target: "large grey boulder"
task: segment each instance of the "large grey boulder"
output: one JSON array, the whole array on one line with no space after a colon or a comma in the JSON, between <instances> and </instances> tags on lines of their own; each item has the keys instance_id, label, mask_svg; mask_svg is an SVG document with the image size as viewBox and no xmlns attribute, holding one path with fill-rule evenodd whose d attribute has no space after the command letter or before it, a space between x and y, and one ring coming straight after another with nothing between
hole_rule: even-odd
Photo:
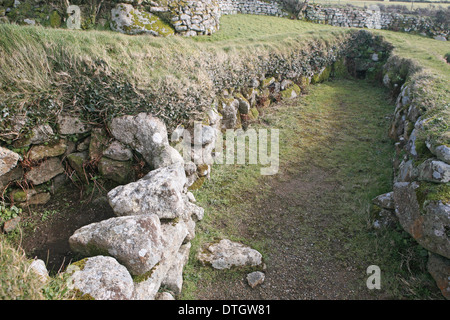
<instances>
[{"instance_id":1,"label":"large grey boulder","mask_svg":"<svg viewBox=\"0 0 450 320\"><path fill-rule=\"evenodd\" d=\"M114 118L111 122L109 127L112 135L119 141L131 147L142 155L148 164L152 166L156 169L162 167L168 166L175 163L185 163L180 154L173 148L169 144L166 126L161 120L146 113L141 113L135 116L128 115L120 117Z\"/></svg>"},{"instance_id":2,"label":"large grey boulder","mask_svg":"<svg viewBox=\"0 0 450 320\"><path fill-rule=\"evenodd\" d=\"M197 257L204 264L208 264L217 269L229 269L233 267L248 266L257 266L262 264L262 255L257 251L240 243L234 242L227 239L224 239L219 242L207 245L206 249L200 252Z\"/></svg>"},{"instance_id":3,"label":"large grey boulder","mask_svg":"<svg viewBox=\"0 0 450 320\"><path fill-rule=\"evenodd\" d=\"M15 167L20 158L20 155L8 149L1 147L0 148L0 176L1 176L7 173Z\"/></svg>"},{"instance_id":4,"label":"large grey boulder","mask_svg":"<svg viewBox=\"0 0 450 320\"><path fill-rule=\"evenodd\" d=\"M177 252L178 253L188 232L184 221L180 219L177 223L173 222L163 223L161 227L165 243L169 244L164 252L161 260L147 275L142 281L138 281L135 285L135 288L132 299L135 300L153 300L167 275L169 271L174 265L178 258Z\"/></svg>"},{"instance_id":5,"label":"large grey boulder","mask_svg":"<svg viewBox=\"0 0 450 320\"><path fill-rule=\"evenodd\" d=\"M441 255L450 259L450 240L447 233L450 227L450 206L439 201L426 201L423 203L419 203L416 192L416 190L420 185L416 182L409 183L407 182L399 182L394 184L395 213L404 230L408 232L421 246L430 251Z\"/></svg>"},{"instance_id":6,"label":"large grey boulder","mask_svg":"<svg viewBox=\"0 0 450 320\"><path fill-rule=\"evenodd\" d=\"M69 239L69 243L72 250L86 256L92 256L101 254L115 257L121 264L125 265L131 274L136 275L141 275L151 270L163 258L163 253L167 248L168 244L164 241L160 221L156 215L152 214L151 215L131 216L113 218L85 226L77 230Z\"/></svg>"},{"instance_id":7,"label":"large grey boulder","mask_svg":"<svg viewBox=\"0 0 450 320\"><path fill-rule=\"evenodd\" d=\"M183 198L184 187L187 181L183 164L178 163L167 167L165 167L152 171L140 180L121 186L116 187L108 193L108 200L116 215L120 216L133 215L137 215L156 214L158 217L171 219L176 218L183 214L185 210L185 202Z\"/></svg>"},{"instance_id":8,"label":"large grey boulder","mask_svg":"<svg viewBox=\"0 0 450 320\"><path fill-rule=\"evenodd\" d=\"M114 258L106 256L96 256L83 260L81 266L73 265L69 266L66 272L70 275L70 287L78 290L83 294L98 300L127 300L131 298L133 293L134 287L133 279L125 267L117 262Z\"/></svg>"}]
</instances>

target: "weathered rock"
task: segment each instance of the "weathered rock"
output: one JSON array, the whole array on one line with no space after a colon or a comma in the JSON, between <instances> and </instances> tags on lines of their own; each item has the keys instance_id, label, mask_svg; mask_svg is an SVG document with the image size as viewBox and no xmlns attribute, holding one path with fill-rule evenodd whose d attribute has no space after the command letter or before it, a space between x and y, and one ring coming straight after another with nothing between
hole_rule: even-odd
<instances>
[{"instance_id":1,"label":"weathered rock","mask_svg":"<svg viewBox=\"0 0 450 320\"><path fill-rule=\"evenodd\" d=\"M135 116L124 116L113 119L110 125L110 131L115 138L121 142L131 147L138 152L142 154L147 163L151 165L155 169L173 164L178 162L183 163L184 161L180 154L173 148L169 145L166 127L164 123L159 119L143 112Z\"/></svg>"},{"instance_id":2,"label":"weathered rock","mask_svg":"<svg viewBox=\"0 0 450 320\"><path fill-rule=\"evenodd\" d=\"M54 137L54 133L52 128L47 124L43 124L37 126L32 129L30 135L29 133L29 137L25 137L20 139L14 144L19 147L23 147L28 146L32 144L41 144L47 142L52 138Z\"/></svg>"},{"instance_id":3,"label":"weathered rock","mask_svg":"<svg viewBox=\"0 0 450 320\"><path fill-rule=\"evenodd\" d=\"M76 150L80 152L85 151L89 149L90 141L91 137L87 137L77 145Z\"/></svg>"},{"instance_id":4,"label":"weathered rock","mask_svg":"<svg viewBox=\"0 0 450 320\"><path fill-rule=\"evenodd\" d=\"M50 202L51 197L50 193L46 192L42 192L40 193L36 193L30 196L28 200L26 201L25 205L41 205L46 204L49 200Z\"/></svg>"},{"instance_id":5,"label":"weathered rock","mask_svg":"<svg viewBox=\"0 0 450 320\"><path fill-rule=\"evenodd\" d=\"M447 163L448 164L450 164L450 148L444 145L442 145L435 148L435 153L438 159Z\"/></svg>"},{"instance_id":6,"label":"weathered rock","mask_svg":"<svg viewBox=\"0 0 450 320\"><path fill-rule=\"evenodd\" d=\"M155 266L144 280L135 284L135 290L133 296L133 300L153 300L155 297L160 287L162 282L166 278L167 273L174 264L177 258L177 254L188 232L185 224L181 219L176 223L171 222L160 225L164 236L164 243L169 244L163 252L163 256L160 262Z\"/></svg>"},{"instance_id":7,"label":"weathered rock","mask_svg":"<svg viewBox=\"0 0 450 320\"><path fill-rule=\"evenodd\" d=\"M292 84L284 90L282 91L281 92L281 97L284 99L293 99L297 97L301 94L301 90L299 86L295 84Z\"/></svg>"},{"instance_id":8,"label":"weathered rock","mask_svg":"<svg viewBox=\"0 0 450 320\"><path fill-rule=\"evenodd\" d=\"M265 275L263 272L259 271L254 271L256 272L249 273L247 276L247 281L250 286L250 287L254 288L258 285L262 284L263 283L265 279Z\"/></svg>"},{"instance_id":9,"label":"weathered rock","mask_svg":"<svg viewBox=\"0 0 450 320\"><path fill-rule=\"evenodd\" d=\"M113 160L102 156L98 164L98 169L100 173L104 178L109 179L116 182L120 184L125 184L133 180L134 174L132 168L132 161L121 161Z\"/></svg>"},{"instance_id":10,"label":"weathered rock","mask_svg":"<svg viewBox=\"0 0 450 320\"><path fill-rule=\"evenodd\" d=\"M372 200L373 203L383 208L388 209L394 210L395 208L394 201L393 192L389 192L389 193L382 194L376 197Z\"/></svg>"},{"instance_id":11,"label":"weathered rock","mask_svg":"<svg viewBox=\"0 0 450 320\"><path fill-rule=\"evenodd\" d=\"M13 231L18 228L19 224L21 220L20 216L15 217L5 222L3 226L3 231L4 233L8 233Z\"/></svg>"},{"instance_id":12,"label":"weathered rock","mask_svg":"<svg viewBox=\"0 0 450 320\"><path fill-rule=\"evenodd\" d=\"M184 213L185 209L185 202L182 196L184 187L187 182L184 170L184 165L180 164L174 164L174 165L154 170L141 179L123 186L119 186L115 188L108 193L108 200L116 215L120 216L129 215L136 215L155 214L162 218L167 218L172 219L178 217Z\"/></svg>"},{"instance_id":13,"label":"weathered rock","mask_svg":"<svg viewBox=\"0 0 450 320\"><path fill-rule=\"evenodd\" d=\"M43 159L45 158L56 157L62 155L66 152L67 147L65 139L61 139L56 142L48 145L36 145L32 147L31 148L29 152L29 159L34 161L38 161Z\"/></svg>"},{"instance_id":14,"label":"weathered rock","mask_svg":"<svg viewBox=\"0 0 450 320\"><path fill-rule=\"evenodd\" d=\"M84 164L88 159L88 151L85 151L81 152L73 153L67 156L67 159L70 165L75 171L80 179L85 182L87 183L88 182L84 168Z\"/></svg>"},{"instance_id":15,"label":"weathered rock","mask_svg":"<svg viewBox=\"0 0 450 320\"><path fill-rule=\"evenodd\" d=\"M27 179L35 185L41 184L50 180L54 177L64 172L64 169L59 158L51 158L46 160L37 166L32 168L26 175Z\"/></svg>"},{"instance_id":16,"label":"weathered rock","mask_svg":"<svg viewBox=\"0 0 450 320\"><path fill-rule=\"evenodd\" d=\"M136 9L132 5L121 3L111 10L111 16L112 20L110 25L112 30L123 33L132 35L137 34L142 34L144 33L156 36L166 36L175 34L173 28L162 20L157 16L147 12Z\"/></svg>"},{"instance_id":17,"label":"weathered rock","mask_svg":"<svg viewBox=\"0 0 450 320\"><path fill-rule=\"evenodd\" d=\"M237 115L238 115L239 102L237 99L233 98L222 98L219 102L220 106L219 111L221 113L222 117L222 129L235 129L238 124L238 119Z\"/></svg>"},{"instance_id":18,"label":"weathered rock","mask_svg":"<svg viewBox=\"0 0 450 320\"><path fill-rule=\"evenodd\" d=\"M428 159L418 166L417 171L418 169L418 179L433 182L445 183L450 182L450 165L444 162L432 159Z\"/></svg>"},{"instance_id":19,"label":"weathered rock","mask_svg":"<svg viewBox=\"0 0 450 320\"><path fill-rule=\"evenodd\" d=\"M0 176L0 191L8 185L8 183L16 180L20 180L23 176L23 171L22 167L18 166L17 166L5 174Z\"/></svg>"},{"instance_id":20,"label":"weathered rock","mask_svg":"<svg viewBox=\"0 0 450 320\"><path fill-rule=\"evenodd\" d=\"M34 259L30 265L30 268L38 275L42 282L45 282L49 280L50 278L44 261L40 259Z\"/></svg>"},{"instance_id":21,"label":"weathered rock","mask_svg":"<svg viewBox=\"0 0 450 320\"><path fill-rule=\"evenodd\" d=\"M94 128L92 130L89 147L89 158L92 160L98 161L102 156L103 155L103 151L107 146L109 138L106 133L106 131L102 128Z\"/></svg>"},{"instance_id":22,"label":"weathered rock","mask_svg":"<svg viewBox=\"0 0 450 320\"><path fill-rule=\"evenodd\" d=\"M177 253L175 260L174 258L174 263L169 270L161 284L162 285L172 291L176 294L180 294L182 289L183 279L183 271L184 267L188 260L191 245L192 244L188 243L181 246Z\"/></svg>"},{"instance_id":23,"label":"weathered rock","mask_svg":"<svg viewBox=\"0 0 450 320\"><path fill-rule=\"evenodd\" d=\"M120 142L115 140L116 141L111 142L108 147L104 150L103 155L113 160L122 161L127 161L132 159L133 155L132 150Z\"/></svg>"},{"instance_id":24,"label":"weathered rock","mask_svg":"<svg viewBox=\"0 0 450 320\"><path fill-rule=\"evenodd\" d=\"M233 267L246 266L257 266L262 264L262 255L257 251L245 245L225 239L220 241L220 242L208 245L206 249L198 254L198 259L204 264L209 264L216 269L228 269Z\"/></svg>"},{"instance_id":25,"label":"weathered rock","mask_svg":"<svg viewBox=\"0 0 450 320\"><path fill-rule=\"evenodd\" d=\"M410 183L406 182L399 182L394 184L394 188L395 212L402 226L421 246L430 251L441 255L450 259L450 240L446 230L450 229L450 205L442 203L441 201L428 201L422 204L418 202L416 190L420 185L415 182Z\"/></svg>"},{"instance_id":26,"label":"weathered rock","mask_svg":"<svg viewBox=\"0 0 450 320\"><path fill-rule=\"evenodd\" d=\"M171 293L167 292L158 292L155 296L155 300L175 300L175 299Z\"/></svg>"},{"instance_id":27,"label":"weathered rock","mask_svg":"<svg viewBox=\"0 0 450 320\"><path fill-rule=\"evenodd\" d=\"M57 119L58 131L58 133L65 135L80 134L89 132L91 130L91 126L90 125L83 122L78 118L76 117L59 115Z\"/></svg>"},{"instance_id":28,"label":"weathered rock","mask_svg":"<svg viewBox=\"0 0 450 320\"><path fill-rule=\"evenodd\" d=\"M20 158L20 155L8 149L1 147L0 148L0 176L1 176L7 173L15 167Z\"/></svg>"},{"instance_id":29,"label":"weathered rock","mask_svg":"<svg viewBox=\"0 0 450 320\"><path fill-rule=\"evenodd\" d=\"M429 256L427 266L427 270L432 276L435 280L437 285L441 291L444 297L448 300L450 300L450 260L439 255L434 254L429 252Z\"/></svg>"},{"instance_id":30,"label":"weathered rock","mask_svg":"<svg viewBox=\"0 0 450 320\"><path fill-rule=\"evenodd\" d=\"M141 275L151 270L163 258L163 253L167 248L167 244L163 241L161 226L159 219L155 214L147 214L149 215L132 216L112 218L85 226L77 230L69 239L69 243L73 251L88 256L94 256L100 254L113 256L122 264L127 267L130 273L134 275Z\"/></svg>"},{"instance_id":31,"label":"weathered rock","mask_svg":"<svg viewBox=\"0 0 450 320\"><path fill-rule=\"evenodd\" d=\"M133 279L125 267L117 262L114 258L107 256L96 256L82 260L78 268L77 264L69 266L67 273L71 273L70 279L72 288L79 290L82 294L97 300L129 300L132 296L134 288Z\"/></svg>"}]
</instances>

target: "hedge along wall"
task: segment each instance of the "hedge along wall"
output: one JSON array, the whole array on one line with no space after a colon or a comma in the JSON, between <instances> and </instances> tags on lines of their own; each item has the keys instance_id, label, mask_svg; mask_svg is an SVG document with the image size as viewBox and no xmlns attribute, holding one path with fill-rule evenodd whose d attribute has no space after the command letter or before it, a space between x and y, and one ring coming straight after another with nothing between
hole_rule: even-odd
<instances>
[{"instance_id":1,"label":"hedge along wall","mask_svg":"<svg viewBox=\"0 0 450 320\"><path fill-rule=\"evenodd\" d=\"M440 24L428 17L414 16L388 12L381 12L377 6L371 6L365 10L358 8L348 7L342 8L328 7L324 7L314 4L309 4L304 11L300 12L300 17L308 21L342 27L351 27L375 29L382 29L415 33L433 37L440 40L447 40L449 36L449 26L448 22Z\"/></svg>"}]
</instances>

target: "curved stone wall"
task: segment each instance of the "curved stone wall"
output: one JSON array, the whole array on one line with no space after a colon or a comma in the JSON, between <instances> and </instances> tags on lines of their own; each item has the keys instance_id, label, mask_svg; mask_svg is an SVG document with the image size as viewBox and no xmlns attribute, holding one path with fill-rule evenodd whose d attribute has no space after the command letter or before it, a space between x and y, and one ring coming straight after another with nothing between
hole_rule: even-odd
<instances>
[{"instance_id":1,"label":"curved stone wall","mask_svg":"<svg viewBox=\"0 0 450 320\"><path fill-rule=\"evenodd\" d=\"M430 18L426 17L414 16L388 12L381 12L377 5L371 6L365 10L360 8L348 7L323 7L319 5L310 4L301 12L299 17L308 21L342 27L350 27L376 29L383 29L395 31L409 32L434 37L440 40L447 40L449 36L449 30L448 25L439 25Z\"/></svg>"}]
</instances>

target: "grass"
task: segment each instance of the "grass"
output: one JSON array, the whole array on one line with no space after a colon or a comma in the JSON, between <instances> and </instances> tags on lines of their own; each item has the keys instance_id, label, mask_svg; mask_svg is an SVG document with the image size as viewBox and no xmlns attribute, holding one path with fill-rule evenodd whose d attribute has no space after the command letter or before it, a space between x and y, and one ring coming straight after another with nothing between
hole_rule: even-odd
<instances>
[{"instance_id":1,"label":"grass","mask_svg":"<svg viewBox=\"0 0 450 320\"><path fill-rule=\"evenodd\" d=\"M0 235L0 300L69 300L75 298L75 293L68 288L67 283L67 279L61 273L45 281L42 281L38 274L30 268L31 260L26 257L22 249L13 247Z\"/></svg>"},{"instance_id":2,"label":"grass","mask_svg":"<svg viewBox=\"0 0 450 320\"><path fill-rule=\"evenodd\" d=\"M213 168L212 177L195 195L200 205L205 208L205 219L197 224L197 236L192 242L191 257L185 269L185 279L182 299L204 298L208 291L242 279L247 271L221 272L200 265L195 257L196 253L206 243L222 238L240 241L261 251L270 268L274 267L280 259L272 260L279 248L273 245L276 240L266 237L270 230L280 228L281 232L288 233L291 226L301 235L301 241L286 234L291 246L301 250L305 243L314 243L314 249L321 253L322 263L338 263L357 268L364 279L367 263L378 265L383 272L383 291L373 297L398 299L409 298L427 298L439 296L431 278L426 275L424 251L400 228L376 232L371 226L372 219L369 213L372 198L392 189L392 171L391 160L394 150L386 135L393 106L389 101L387 91L366 81L340 80L311 87L309 94L294 102L277 105L268 109L261 127L280 128L280 174L273 177L260 177L258 166L217 165ZM281 211L288 210L290 219L301 223L287 222L284 226L279 225L268 207L258 212L258 204L275 201L275 185L289 184L292 177L305 175L314 168L320 168L329 174L326 178L325 184L340 186L319 194L320 204L280 207ZM323 276L319 273L320 267L311 268L302 265L304 281L316 281ZM359 298L358 293L367 294L364 280L360 278L358 283L348 283L355 286L355 299ZM315 216L305 216L305 211L315 211ZM315 188L321 192L320 182L308 181L317 184ZM310 194L300 202L309 203Z\"/></svg>"}]
</instances>

